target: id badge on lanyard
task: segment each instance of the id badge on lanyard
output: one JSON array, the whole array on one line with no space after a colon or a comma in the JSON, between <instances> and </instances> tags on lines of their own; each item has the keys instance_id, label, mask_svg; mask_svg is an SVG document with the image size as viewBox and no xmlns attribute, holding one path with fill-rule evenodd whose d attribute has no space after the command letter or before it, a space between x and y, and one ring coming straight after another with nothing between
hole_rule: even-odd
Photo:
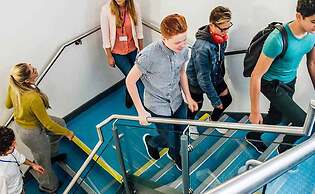
<instances>
[{"instance_id":1,"label":"id badge on lanyard","mask_svg":"<svg viewBox=\"0 0 315 194\"><path fill-rule=\"evenodd\" d=\"M125 35L121 35L123 36L119 36L119 41L124 42L126 42L128 39L129 38Z\"/></svg>"},{"instance_id":2,"label":"id badge on lanyard","mask_svg":"<svg viewBox=\"0 0 315 194\"><path fill-rule=\"evenodd\" d=\"M123 22L121 29L122 27L122 35L119 36L119 41L124 42L126 42L128 40L128 36L124 34L125 28L125 26L124 28L127 12L128 11L124 11Z\"/></svg>"}]
</instances>

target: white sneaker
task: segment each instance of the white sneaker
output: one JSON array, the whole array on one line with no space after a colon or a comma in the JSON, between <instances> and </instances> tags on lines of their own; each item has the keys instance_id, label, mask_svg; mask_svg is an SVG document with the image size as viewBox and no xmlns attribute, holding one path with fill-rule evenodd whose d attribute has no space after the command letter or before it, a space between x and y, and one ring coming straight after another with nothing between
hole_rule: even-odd
<instances>
[{"instance_id":1,"label":"white sneaker","mask_svg":"<svg viewBox=\"0 0 315 194\"><path fill-rule=\"evenodd\" d=\"M198 139L199 135L199 133L196 126L189 126L189 131L190 137L193 141L194 140Z\"/></svg>"},{"instance_id":2,"label":"white sneaker","mask_svg":"<svg viewBox=\"0 0 315 194\"><path fill-rule=\"evenodd\" d=\"M228 129L221 129L215 128L218 132L222 134L226 134L228 131ZM209 121L207 122L212 121L211 118L211 116L210 116L204 121Z\"/></svg>"},{"instance_id":3,"label":"white sneaker","mask_svg":"<svg viewBox=\"0 0 315 194\"><path fill-rule=\"evenodd\" d=\"M226 134L228 131L228 129L215 128L218 132L222 134Z\"/></svg>"}]
</instances>

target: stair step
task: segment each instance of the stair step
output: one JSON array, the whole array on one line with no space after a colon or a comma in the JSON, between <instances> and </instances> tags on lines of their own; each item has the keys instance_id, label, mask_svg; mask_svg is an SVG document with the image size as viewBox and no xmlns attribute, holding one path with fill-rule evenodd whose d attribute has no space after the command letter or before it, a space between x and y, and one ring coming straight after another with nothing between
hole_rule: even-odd
<instances>
[{"instance_id":1,"label":"stair step","mask_svg":"<svg viewBox=\"0 0 315 194\"><path fill-rule=\"evenodd\" d=\"M215 163L220 163L219 160L223 158L224 158L225 161L225 155L228 155L230 152L227 151L232 151L233 146L236 146L235 147L240 144L236 144L235 143L234 140L229 141L232 136L237 136L241 135L245 136L244 132L239 132L235 130L228 130L228 132L222 137L203 154L189 169L189 173L191 177L190 180L196 179L197 181L197 176L196 172L203 168L210 170L210 171L215 169L216 168ZM170 187L177 188L175 189L180 188L180 187L182 183L182 178L178 177L174 182L170 184ZM246 122L249 118L246 116L238 122L242 123ZM210 161L211 163L211 167L206 164ZM226 150L222 148L224 148L229 148ZM235 145L231 145L234 143Z\"/></svg>"},{"instance_id":2,"label":"stair step","mask_svg":"<svg viewBox=\"0 0 315 194\"><path fill-rule=\"evenodd\" d=\"M240 167L244 165L249 159L255 159L259 157L259 153L257 152L253 149L248 149L249 145L245 142L241 143L243 142L237 141L240 145L218 168L199 185L195 191L197 192L195 193L202 192L203 192L208 189L213 188L230 179L238 175L238 171Z\"/></svg>"},{"instance_id":3,"label":"stair step","mask_svg":"<svg viewBox=\"0 0 315 194\"><path fill-rule=\"evenodd\" d=\"M172 172L171 173L173 166L174 168L174 163L171 161L169 161L166 165L153 176L150 180L155 182L159 182L158 181L163 184L166 184L174 180L179 176L180 176L180 172L176 169L176 171ZM207 136L209 135L215 131L215 129L211 128L207 128L203 133L203 135L200 135L198 139L192 142L192 144L191 144L194 148L195 150L198 146L199 149L199 145L203 142L208 138L211 139ZM220 119L221 122L225 121L229 118L228 117L227 115L223 115ZM164 180L162 181L164 182L159 181L163 178L162 177L167 177L162 179Z\"/></svg>"},{"instance_id":4,"label":"stair step","mask_svg":"<svg viewBox=\"0 0 315 194\"><path fill-rule=\"evenodd\" d=\"M69 176L73 178L75 176L76 172L72 169L71 168L71 167L63 162L59 161L61 162L56 162L57 165L66 172ZM90 194L98 193L96 192L84 181L83 181L81 177L77 180L77 184L79 184L85 192L89 193Z\"/></svg>"}]
</instances>

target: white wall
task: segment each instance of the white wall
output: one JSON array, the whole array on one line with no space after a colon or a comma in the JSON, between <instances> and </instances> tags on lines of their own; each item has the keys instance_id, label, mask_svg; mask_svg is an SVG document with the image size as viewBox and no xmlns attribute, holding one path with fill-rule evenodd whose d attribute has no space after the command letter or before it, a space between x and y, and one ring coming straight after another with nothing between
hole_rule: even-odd
<instances>
[{"instance_id":1,"label":"white wall","mask_svg":"<svg viewBox=\"0 0 315 194\"><path fill-rule=\"evenodd\" d=\"M21 62L26 62L31 63L40 70L47 64L61 45L79 35L99 25L99 13L101 6L104 2L101 0L69 0L65 1L61 0L50 1L44 0L31 0L27 1L19 0L1 2L0 11L0 22L1 26L0 35L0 75L3 79L0 83L0 123L4 123L9 115L9 111L5 109L4 104L8 81L9 69L15 64ZM102 48L100 32L99 32L83 40L83 45L77 46L71 46L66 49L59 59L40 85L40 88L49 96L52 107L52 114L59 116L63 116L69 113L122 78L121 73L116 70L109 69L106 64Z\"/></svg>"},{"instance_id":2,"label":"white wall","mask_svg":"<svg viewBox=\"0 0 315 194\"><path fill-rule=\"evenodd\" d=\"M284 0L271 1L251 0L234 1L228 0L202 0L196 1L170 0L139 0L141 3L143 17L147 20L153 23L159 24L163 17L169 14L176 13L185 15L189 26L189 35L188 39L192 42L195 40L194 35L199 27L208 23L210 12L213 8L219 5L228 6L231 10L233 15L232 20L234 24L230 31L230 37L227 51L232 50L246 49L253 35L272 21L277 21L286 22L294 19L295 15L296 0L292 1ZM249 80L244 78L242 75L243 68L242 63L244 55L226 56L227 77L226 78L234 101L228 110L233 112L242 111L249 111ZM315 93L307 71L304 58L300 67L296 89L296 93L294 97L300 106L306 109L311 99L315 99ZM267 100L262 96L262 110L267 111ZM212 109L211 105L208 100L203 107L204 111Z\"/></svg>"},{"instance_id":3,"label":"white wall","mask_svg":"<svg viewBox=\"0 0 315 194\"><path fill-rule=\"evenodd\" d=\"M4 107L9 69L12 65L22 61L30 62L40 69L47 64L53 55L61 45L76 36L94 27L99 25L99 12L104 0L76 1L72 0L64 1L48 1L36 0L24 1L3 1L0 8L1 27L0 36L0 75L3 80L0 84L0 92L1 96L0 105L0 122L4 122L10 114ZM60 116L64 116L94 96L103 91L123 77L120 72L107 67L101 46L101 38L99 32L83 41L83 45L77 46L72 46L65 51L39 87L50 96L53 114ZM229 6L233 13L233 21L234 25L230 32L230 37L228 50L245 49L253 35L271 21L288 21L294 19L295 9L295 1L278 0L272 3L256 0L232 1L207 0L191 1L174 0L170 1L162 0L158 1L148 0L139 0L141 5L143 18L158 25L162 18L168 14L176 12L185 15L189 25L189 39L193 42L195 33L200 26L207 24L210 10L218 5ZM243 55L237 55L227 58L227 80L234 99L229 111L249 111L248 79L241 77ZM302 107L306 108L310 100L315 99L315 95L303 60L300 70L295 98ZM145 42L147 43L158 38L159 36L145 29ZM203 109L212 109L210 104L206 103ZM266 111L266 100L262 98L263 103ZM282 9L285 3L287 9Z\"/></svg>"},{"instance_id":4,"label":"white wall","mask_svg":"<svg viewBox=\"0 0 315 194\"><path fill-rule=\"evenodd\" d=\"M41 69L47 64L61 45L71 39L99 25L99 11L105 0L69 0L65 1L59 0L52 1L42 0L12 0L1 2L0 11L0 75L3 79L0 83L0 123L5 123L10 113L4 108L9 71L10 67L19 62L28 62ZM52 107L52 114L63 116L75 109L122 78L122 74L116 69L111 69L107 67L101 44L101 36L99 32L82 41L84 45L68 47L40 85L41 89L48 94ZM230 7L233 13L233 21L234 25L230 32L230 37L228 50L245 49L254 33L265 26L268 22L276 20L281 21L286 21L294 19L295 1L280 0L270 3L270 1L252 0L235 1L203 0L196 1L170 0L140 0L143 16L148 21L159 24L162 18L168 14L177 12L185 15L189 25L189 39L194 42L194 34L201 25L207 24L210 10L220 4ZM242 77L242 55L227 57L227 78L234 100L229 111L249 111L248 87L248 80ZM304 60L299 71L299 76L295 98L304 109L311 99L315 99L314 91L306 71ZM158 34L152 32L145 28L145 44L159 38ZM207 102L203 109L210 110L212 106Z\"/></svg>"}]
</instances>

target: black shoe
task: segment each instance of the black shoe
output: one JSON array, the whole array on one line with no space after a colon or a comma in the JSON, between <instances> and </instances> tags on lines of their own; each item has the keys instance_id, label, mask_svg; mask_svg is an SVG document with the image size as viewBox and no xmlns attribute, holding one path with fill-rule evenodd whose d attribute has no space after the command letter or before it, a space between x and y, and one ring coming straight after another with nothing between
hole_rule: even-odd
<instances>
[{"instance_id":1,"label":"black shoe","mask_svg":"<svg viewBox=\"0 0 315 194\"><path fill-rule=\"evenodd\" d=\"M281 144L277 147L277 151L279 155L280 154L288 150L294 146L290 145L285 145Z\"/></svg>"},{"instance_id":2,"label":"black shoe","mask_svg":"<svg viewBox=\"0 0 315 194\"><path fill-rule=\"evenodd\" d=\"M127 108L131 108L133 105L134 104L130 95L129 96L129 92L126 90L125 100L125 104Z\"/></svg>"},{"instance_id":3,"label":"black shoe","mask_svg":"<svg viewBox=\"0 0 315 194\"><path fill-rule=\"evenodd\" d=\"M181 158L178 154L177 158L175 155L175 157L171 154L168 152L167 154L168 158L174 162L176 168L180 171L182 171L182 167Z\"/></svg>"},{"instance_id":4,"label":"black shoe","mask_svg":"<svg viewBox=\"0 0 315 194\"><path fill-rule=\"evenodd\" d=\"M153 159L156 160L160 159L160 157L158 149L153 147L148 144L148 142L151 137L149 134L145 134L143 137L143 141L148 155Z\"/></svg>"},{"instance_id":5,"label":"black shoe","mask_svg":"<svg viewBox=\"0 0 315 194\"><path fill-rule=\"evenodd\" d=\"M249 136L251 136L250 133L248 133L245 138L245 139L247 142L248 143L255 148L255 150L261 154L267 149L267 147L262 141L260 138L254 138Z\"/></svg>"},{"instance_id":6,"label":"black shoe","mask_svg":"<svg viewBox=\"0 0 315 194\"><path fill-rule=\"evenodd\" d=\"M53 163L59 161L63 161L67 158L67 154L66 153L63 153L59 154L51 158L51 163Z\"/></svg>"},{"instance_id":7,"label":"black shoe","mask_svg":"<svg viewBox=\"0 0 315 194\"><path fill-rule=\"evenodd\" d=\"M278 153L280 154L288 150L293 147L293 145L302 137L298 136L290 135L285 135L283 139L283 144L280 144L277 149Z\"/></svg>"}]
</instances>

